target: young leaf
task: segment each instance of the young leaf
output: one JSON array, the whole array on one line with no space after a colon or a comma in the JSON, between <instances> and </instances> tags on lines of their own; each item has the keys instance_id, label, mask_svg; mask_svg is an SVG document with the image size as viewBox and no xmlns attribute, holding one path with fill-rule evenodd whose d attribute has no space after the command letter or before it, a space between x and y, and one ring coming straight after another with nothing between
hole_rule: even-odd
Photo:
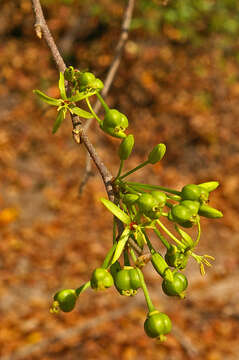
<instances>
[{"instance_id":1,"label":"young leaf","mask_svg":"<svg viewBox=\"0 0 239 360\"><path fill-rule=\"evenodd\" d=\"M50 97L38 90L33 90L33 91L39 98L45 102L50 105L57 106L59 106L61 103L61 99L57 99Z\"/></svg>"},{"instance_id":2,"label":"young leaf","mask_svg":"<svg viewBox=\"0 0 239 360\"><path fill-rule=\"evenodd\" d=\"M129 216L125 213L116 205L112 202L104 198L102 198L100 199L104 206L114 215L124 223L128 225L131 223L131 220Z\"/></svg>"},{"instance_id":3,"label":"young leaf","mask_svg":"<svg viewBox=\"0 0 239 360\"><path fill-rule=\"evenodd\" d=\"M73 97L68 98L69 101L76 102L80 101L93 95L97 93L96 92L95 90L90 92L87 92L87 93L83 91L84 92L79 92L77 89L76 94L76 95L71 96Z\"/></svg>"},{"instance_id":4,"label":"young leaf","mask_svg":"<svg viewBox=\"0 0 239 360\"><path fill-rule=\"evenodd\" d=\"M121 255L123 251L127 241L130 235L131 230L127 227L126 227L120 237L117 244L113 258L111 262L111 264L115 263L119 258Z\"/></svg>"},{"instance_id":5,"label":"young leaf","mask_svg":"<svg viewBox=\"0 0 239 360\"><path fill-rule=\"evenodd\" d=\"M64 75L60 72L59 84L59 88L61 96L61 97L63 100L67 100L65 85Z\"/></svg>"},{"instance_id":6,"label":"young leaf","mask_svg":"<svg viewBox=\"0 0 239 360\"><path fill-rule=\"evenodd\" d=\"M64 109L61 109L58 113L58 114L53 126L52 133L55 134L57 130L58 130L61 124L65 117L65 113Z\"/></svg>"},{"instance_id":7,"label":"young leaf","mask_svg":"<svg viewBox=\"0 0 239 360\"><path fill-rule=\"evenodd\" d=\"M70 107L70 111L79 116L83 118L89 119L94 117L93 116L91 113L84 110L78 107Z\"/></svg>"}]
</instances>

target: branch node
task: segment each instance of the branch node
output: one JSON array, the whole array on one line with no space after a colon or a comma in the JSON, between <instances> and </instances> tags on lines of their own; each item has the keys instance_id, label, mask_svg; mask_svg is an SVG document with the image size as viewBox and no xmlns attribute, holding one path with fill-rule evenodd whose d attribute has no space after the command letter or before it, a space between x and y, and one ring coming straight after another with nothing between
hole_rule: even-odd
<instances>
[{"instance_id":1,"label":"branch node","mask_svg":"<svg viewBox=\"0 0 239 360\"><path fill-rule=\"evenodd\" d=\"M74 141L78 144L81 144L82 142L81 136L83 131L79 123L77 126L73 128L72 133Z\"/></svg>"},{"instance_id":2,"label":"branch node","mask_svg":"<svg viewBox=\"0 0 239 360\"><path fill-rule=\"evenodd\" d=\"M34 25L36 34L39 39L42 39L42 29L40 24L38 23L37 23Z\"/></svg>"}]
</instances>

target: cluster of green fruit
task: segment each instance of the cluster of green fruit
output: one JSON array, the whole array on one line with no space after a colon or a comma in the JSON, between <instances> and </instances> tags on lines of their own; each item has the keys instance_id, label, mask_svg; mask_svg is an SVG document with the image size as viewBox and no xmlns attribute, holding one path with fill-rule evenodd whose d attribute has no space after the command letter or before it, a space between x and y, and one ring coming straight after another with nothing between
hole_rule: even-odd
<instances>
[{"instance_id":1,"label":"cluster of green fruit","mask_svg":"<svg viewBox=\"0 0 239 360\"><path fill-rule=\"evenodd\" d=\"M171 321L167 315L158 311L152 303L141 269L150 262L162 279L162 290L166 295L184 298L188 284L188 280L182 272L186 267L190 256L194 258L200 266L201 273L205 274L204 265L212 266L207 259L215 259L208 255L199 256L193 251L200 239L201 233L200 216L214 219L222 217L222 212L208 205L209 194L218 187L219 183L215 181L208 182L197 185L189 184L183 187L181 191L156 185L152 185L126 181L126 177L145 166L161 161L166 151L166 145L161 143L155 146L149 154L147 160L122 175L124 162L130 157L134 144L134 136L124 134L129 122L125 115L114 109L110 109L99 93L104 84L91 73L78 71L69 66L64 74L60 74L59 87L61 95L60 99L50 98L38 90L34 90L38 96L50 105L58 106L58 112L64 114L68 111L84 118L95 118L104 132L114 137L122 139L118 152L120 163L118 173L112 181L115 202L103 198L100 202L114 215L113 236L113 245L107 254L101 267L94 270L89 281L76 289L67 289L57 292L54 297L51 312L55 313L59 311L68 312L74 309L78 297L89 287L95 290L104 290L114 285L119 294L126 296L135 296L138 289L142 289L148 309L148 313L144 326L146 334L150 337L164 340L171 329ZM92 108L89 98L93 95L97 96L106 112L102 121ZM154 248L149 238L149 230L154 233L166 250L164 255ZM195 241L183 228L189 228L195 225L198 230ZM169 230L161 220L162 218L174 224L176 235ZM80 108L78 104L82 100L86 101L89 112ZM65 80L68 81L68 96L66 95ZM59 127L59 123L54 126L54 130Z\"/></svg>"}]
</instances>

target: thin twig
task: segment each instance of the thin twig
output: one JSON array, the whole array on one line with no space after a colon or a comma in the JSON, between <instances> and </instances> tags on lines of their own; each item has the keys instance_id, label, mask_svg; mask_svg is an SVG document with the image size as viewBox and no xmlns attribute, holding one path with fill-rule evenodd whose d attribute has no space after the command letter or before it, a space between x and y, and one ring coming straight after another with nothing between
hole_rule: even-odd
<instances>
[{"instance_id":1,"label":"thin twig","mask_svg":"<svg viewBox=\"0 0 239 360\"><path fill-rule=\"evenodd\" d=\"M78 144L82 142L85 146L90 155L98 169L102 177L108 196L111 201L114 199L112 186L110 181L111 181L113 177L101 160L93 146L89 140L86 134L80 127L80 122L78 117L72 117L73 127L73 134L74 138ZM49 47L53 57L57 65L59 71L64 72L66 68L66 66L62 57L59 52L59 51L51 34L47 24L45 20L40 1L38 0L32 0L33 9L35 13L36 19L35 27L37 30L37 34L39 38L42 33L45 40Z\"/></svg>"},{"instance_id":2,"label":"thin twig","mask_svg":"<svg viewBox=\"0 0 239 360\"><path fill-rule=\"evenodd\" d=\"M102 161L98 155L95 149L89 140L88 137L83 129L81 129L80 137L82 142L83 142L88 152L93 160L99 171L102 177L109 199L109 200L114 201L114 195L112 186L112 182L111 182L113 178L111 174Z\"/></svg>"},{"instance_id":3,"label":"thin twig","mask_svg":"<svg viewBox=\"0 0 239 360\"><path fill-rule=\"evenodd\" d=\"M40 0L32 0L33 9L35 13L36 22L35 23L35 28L37 36L40 38L42 37L42 33L46 42L49 47L53 57L55 61L60 72L64 72L66 68L66 66L61 56L53 38L46 22L45 19L42 9L41 5Z\"/></svg>"}]
</instances>

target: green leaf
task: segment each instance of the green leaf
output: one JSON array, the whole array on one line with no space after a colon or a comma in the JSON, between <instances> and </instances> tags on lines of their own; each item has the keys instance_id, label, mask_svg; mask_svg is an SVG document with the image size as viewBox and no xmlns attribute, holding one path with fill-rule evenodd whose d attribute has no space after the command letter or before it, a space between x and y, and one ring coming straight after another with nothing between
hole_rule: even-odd
<instances>
[{"instance_id":1,"label":"green leaf","mask_svg":"<svg viewBox=\"0 0 239 360\"><path fill-rule=\"evenodd\" d=\"M61 96L61 97L63 100L67 100L65 85L65 81L63 73L60 72L59 84L59 88Z\"/></svg>"},{"instance_id":2,"label":"green leaf","mask_svg":"<svg viewBox=\"0 0 239 360\"><path fill-rule=\"evenodd\" d=\"M84 110L78 107L69 107L70 111L79 116L83 118L89 119L94 117L91 113Z\"/></svg>"},{"instance_id":3,"label":"green leaf","mask_svg":"<svg viewBox=\"0 0 239 360\"><path fill-rule=\"evenodd\" d=\"M61 103L61 99L57 99L50 97L38 90L33 90L33 91L39 98L45 102L50 105L57 106L59 106Z\"/></svg>"},{"instance_id":4,"label":"green leaf","mask_svg":"<svg viewBox=\"0 0 239 360\"><path fill-rule=\"evenodd\" d=\"M127 227L126 227L120 237L117 243L117 244L113 258L111 262L111 264L115 263L118 260L122 253L129 237L131 232L129 228Z\"/></svg>"},{"instance_id":5,"label":"green leaf","mask_svg":"<svg viewBox=\"0 0 239 360\"><path fill-rule=\"evenodd\" d=\"M65 117L65 112L64 110L66 109L61 109L58 113L58 114L53 126L52 132L54 135L59 128L61 124Z\"/></svg>"},{"instance_id":6,"label":"green leaf","mask_svg":"<svg viewBox=\"0 0 239 360\"><path fill-rule=\"evenodd\" d=\"M129 216L125 213L116 205L112 202L104 198L102 198L100 199L104 206L114 215L124 223L128 225L131 223L131 220Z\"/></svg>"},{"instance_id":7,"label":"green leaf","mask_svg":"<svg viewBox=\"0 0 239 360\"><path fill-rule=\"evenodd\" d=\"M96 94L96 91L87 92L87 94L85 91L83 92L76 91L76 95L72 96L73 97L68 98L69 101L76 102L80 101L93 95Z\"/></svg>"}]
</instances>

